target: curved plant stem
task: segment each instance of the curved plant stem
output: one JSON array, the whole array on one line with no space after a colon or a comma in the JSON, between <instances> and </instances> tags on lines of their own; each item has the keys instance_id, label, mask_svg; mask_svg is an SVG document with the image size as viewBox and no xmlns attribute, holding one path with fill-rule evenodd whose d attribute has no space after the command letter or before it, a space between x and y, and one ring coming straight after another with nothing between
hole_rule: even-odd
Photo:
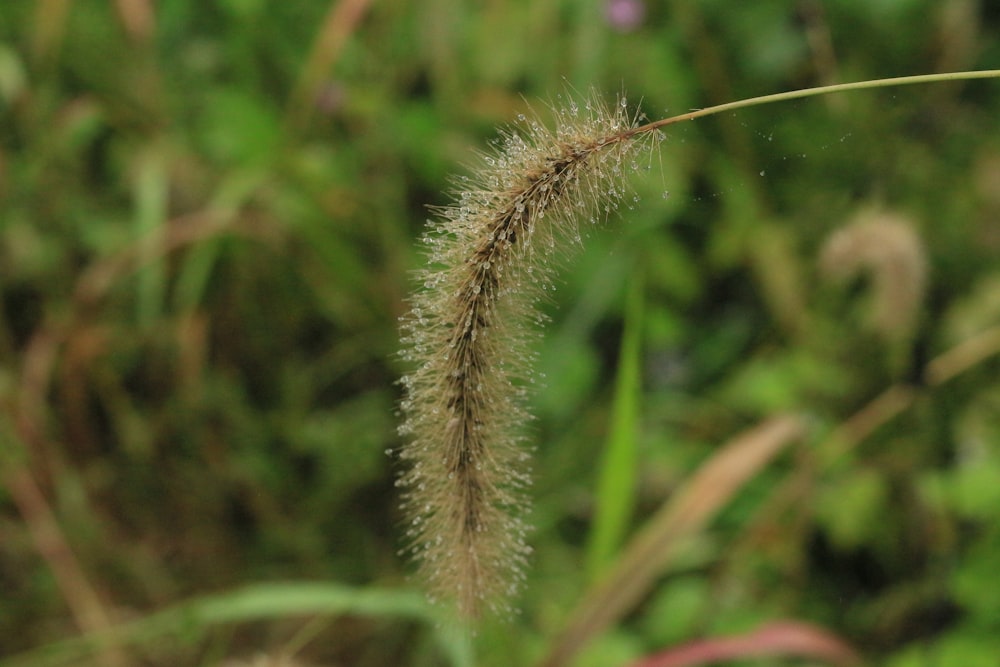
<instances>
[{"instance_id":1,"label":"curved plant stem","mask_svg":"<svg viewBox=\"0 0 1000 667\"><path fill-rule=\"evenodd\" d=\"M635 128L622 135L623 138L654 131L668 125L738 109L772 103L837 93L876 88L884 88L910 85L994 78L1000 78L1000 70L976 70L878 79L809 88L749 98L705 108L658 120Z\"/></svg>"}]
</instances>

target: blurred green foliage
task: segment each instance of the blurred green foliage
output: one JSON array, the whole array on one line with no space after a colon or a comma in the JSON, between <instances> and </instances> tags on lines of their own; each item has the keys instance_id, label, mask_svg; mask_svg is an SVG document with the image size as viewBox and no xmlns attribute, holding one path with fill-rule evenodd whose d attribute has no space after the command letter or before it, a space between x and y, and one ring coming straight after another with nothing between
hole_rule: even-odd
<instances>
[{"instance_id":1,"label":"blurred green foliage","mask_svg":"<svg viewBox=\"0 0 1000 667\"><path fill-rule=\"evenodd\" d=\"M606 2L344 2L24 0L0 5L0 664L59 664L58 642L220 591L283 580L328 582L386 596L377 608L330 607L318 629L305 618L321 610L280 606L269 618L185 616L193 631L132 643L119 664L196 665L275 654L303 639L299 659L308 664L431 665L463 659L414 605L400 546L391 449L396 448L397 332L428 206L449 203L449 179L529 104L539 110L594 87L610 99L623 89L650 119L758 94L848 80L999 66L1000 16L989 2L912 0L631 3L644 10L634 26L611 16ZM803 412L815 423L812 437L753 481L707 532L689 545L640 608L588 650L580 664L619 664L686 640L738 631L780 617L823 624L872 659L895 667L994 664L1000 649L1000 609L995 584L1000 543L1000 343L1000 83L983 81L863 92L740 111L671 127L649 170L632 181L640 201L588 235L546 311L553 318L538 349L547 386L535 395L534 559L520 617L486 626L475 641L481 665L526 664L538 659L586 587L591 521L603 512L595 466L608 439L629 284L641 279L640 364L636 449L635 510L608 534L628 534L731 434L779 411ZM874 274L840 285L825 280L817 262L828 236L870 209L903 215L919 239L929 276L915 328L890 339L872 327ZM74 664L116 664L107 647L86 658Z\"/></svg>"}]
</instances>

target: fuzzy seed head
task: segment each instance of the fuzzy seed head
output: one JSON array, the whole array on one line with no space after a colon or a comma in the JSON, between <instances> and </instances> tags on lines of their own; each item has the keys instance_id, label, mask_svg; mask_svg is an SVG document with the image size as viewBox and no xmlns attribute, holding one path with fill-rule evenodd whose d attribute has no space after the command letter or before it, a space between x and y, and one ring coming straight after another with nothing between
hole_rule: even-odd
<instances>
[{"instance_id":1,"label":"fuzzy seed head","mask_svg":"<svg viewBox=\"0 0 1000 667\"><path fill-rule=\"evenodd\" d=\"M400 431L406 443L401 452L404 468L398 479L406 515L406 552L416 560L432 598L453 603L460 615L473 619L488 610L505 616L524 579L524 569L529 556L526 491L530 481L525 426L531 419L524 406L527 389L532 383L534 323L542 318L534 306L551 284L558 261L579 244L581 221L593 222L616 210L625 194L623 180L645 138L629 132L636 120L625 115L625 101L610 110L595 101L557 111L554 130L536 120L520 117L521 125L504 131L472 175L458 179L454 205L439 209L423 240L428 262L418 275L418 290L410 297L411 311L402 320L403 357L414 369L401 380L404 390Z\"/></svg>"},{"instance_id":2,"label":"fuzzy seed head","mask_svg":"<svg viewBox=\"0 0 1000 667\"><path fill-rule=\"evenodd\" d=\"M845 281L863 270L872 275L873 292L870 320L872 328L888 340L904 339L913 333L926 288L928 265L924 246L911 221L899 214L876 209L862 211L847 225L830 235L823 247L820 259L821 270L831 280Z\"/></svg>"}]
</instances>

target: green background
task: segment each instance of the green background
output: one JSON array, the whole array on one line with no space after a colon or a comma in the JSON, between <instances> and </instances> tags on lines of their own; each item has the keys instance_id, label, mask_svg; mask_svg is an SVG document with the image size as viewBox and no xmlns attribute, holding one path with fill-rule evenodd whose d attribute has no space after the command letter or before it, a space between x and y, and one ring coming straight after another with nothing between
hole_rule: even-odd
<instances>
[{"instance_id":1,"label":"green background","mask_svg":"<svg viewBox=\"0 0 1000 667\"><path fill-rule=\"evenodd\" d=\"M1000 14L990 2L940 0L646 2L637 26L615 24L602 1L423 2L5 0L0 9L0 665L192 665L231 664L428 665L471 663L524 666L541 660L577 604L634 533L727 439L770 416L791 412L808 418L809 433L760 472L684 544L632 611L583 647L580 665L622 665L688 641L745 632L780 618L826 627L876 665L995 665L1000 651L1000 343L1000 82L984 81L874 90L753 108L669 127L651 166L630 179L637 200L585 235L584 249L565 261L538 353L545 384L532 397L534 555L516 618L488 621L468 643L449 635L407 577L394 477L400 363L397 320L405 311L424 223L501 125L593 90L610 103L622 92L651 119L746 97L827 83L1000 66ZM863 217L904 219L915 238L925 288L894 260L892 244L869 243L856 253L886 270L831 282L819 260L830 237ZM910 320L879 326L881 278L897 307L915 284ZM860 415L871 419L850 447L836 444ZM980 341L968 356L938 357L968 340Z\"/></svg>"}]
</instances>

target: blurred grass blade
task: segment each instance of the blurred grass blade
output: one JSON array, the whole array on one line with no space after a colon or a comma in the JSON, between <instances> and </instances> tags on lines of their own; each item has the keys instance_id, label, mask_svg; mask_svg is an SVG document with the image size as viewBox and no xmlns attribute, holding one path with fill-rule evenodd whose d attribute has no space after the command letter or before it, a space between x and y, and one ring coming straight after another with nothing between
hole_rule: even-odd
<instances>
[{"instance_id":1,"label":"blurred grass blade","mask_svg":"<svg viewBox=\"0 0 1000 667\"><path fill-rule=\"evenodd\" d=\"M289 104L288 118L294 126L304 127L307 123L322 86L328 79L330 72L351 35L354 33L366 12L371 0L341 0L333 3L318 33Z\"/></svg>"},{"instance_id":2,"label":"blurred grass blade","mask_svg":"<svg viewBox=\"0 0 1000 667\"><path fill-rule=\"evenodd\" d=\"M785 621L770 623L743 635L713 638L688 643L642 659L628 667L690 667L734 660L765 657L800 657L840 665L856 664L859 660L858 656L845 642L823 629L807 623Z\"/></svg>"},{"instance_id":3,"label":"blurred grass blade","mask_svg":"<svg viewBox=\"0 0 1000 667\"><path fill-rule=\"evenodd\" d=\"M548 655L540 664L546 667L567 665L588 640L593 639L630 610L648 591L656 577L660 575L672 555L672 547L680 540L701 530L752 477L790 442L803 436L806 431L805 419L794 416L781 416L770 419L734 438L703 464L681 490L658 510L643 529L628 544L613 568L584 598L570 617L565 630L555 641Z\"/></svg>"},{"instance_id":4,"label":"blurred grass blade","mask_svg":"<svg viewBox=\"0 0 1000 667\"><path fill-rule=\"evenodd\" d=\"M604 572L625 535L635 504L637 448L637 422L639 414L642 324L644 304L641 271L636 271L636 277L629 286L611 419L611 428L598 471L596 513L587 556L589 580L594 581Z\"/></svg>"},{"instance_id":5,"label":"blurred grass blade","mask_svg":"<svg viewBox=\"0 0 1000 667\"><path fill-rule=\"evenodd\" d=\"M420 621L433 628L435 638L447 660L446 664L456 667L470 667L472 663L470 647L466 637L445 630L436 610L416 591L350 587L334 583L287 583L254 585L233 591L194 599L115 628L112 632L121 644L140 645L173 636L191 642L214 626L307 615L343 615L378 617L401 617ZM95 653L106 633L100 637L91 635L53 643L7 659L0 659L0 667L51 667L76 664Z\"/></svg>"},{"instance_id":6,"label":"blurred grass blade","mask_svg":"<svg viewBox=\"0 0 1000 667\"><path fill-rule=\"evenodd\" d=\"M190 248L179 270L174 300L179 312L189 312L195 309L203 299L211 276L219 257L221 240L216 237L207 237ZM240 210L263 182L265 174L259 171L236 172L222 184L209 207L212 215L207 218L206 223L221 226L228 226L239 214Z\"/></svg>"},{"instance_id":7,"label":"blurred grass blade","mask_svg":"<svg viewBox=\"0 0 1000 667\"><path fill-rule=\"evenodd\" d=\"M168 185L164 157L155 147L140 162L139 171L133 191L135 210L135 239L164 239L166 232L166 214ZM151 327L161 315L166 287L166 270L158 249L154 245L144 246L144 255L139 258L140 269L136 273L137 305L137 321L142 328Z\"/></svg>"}]
</instances>

